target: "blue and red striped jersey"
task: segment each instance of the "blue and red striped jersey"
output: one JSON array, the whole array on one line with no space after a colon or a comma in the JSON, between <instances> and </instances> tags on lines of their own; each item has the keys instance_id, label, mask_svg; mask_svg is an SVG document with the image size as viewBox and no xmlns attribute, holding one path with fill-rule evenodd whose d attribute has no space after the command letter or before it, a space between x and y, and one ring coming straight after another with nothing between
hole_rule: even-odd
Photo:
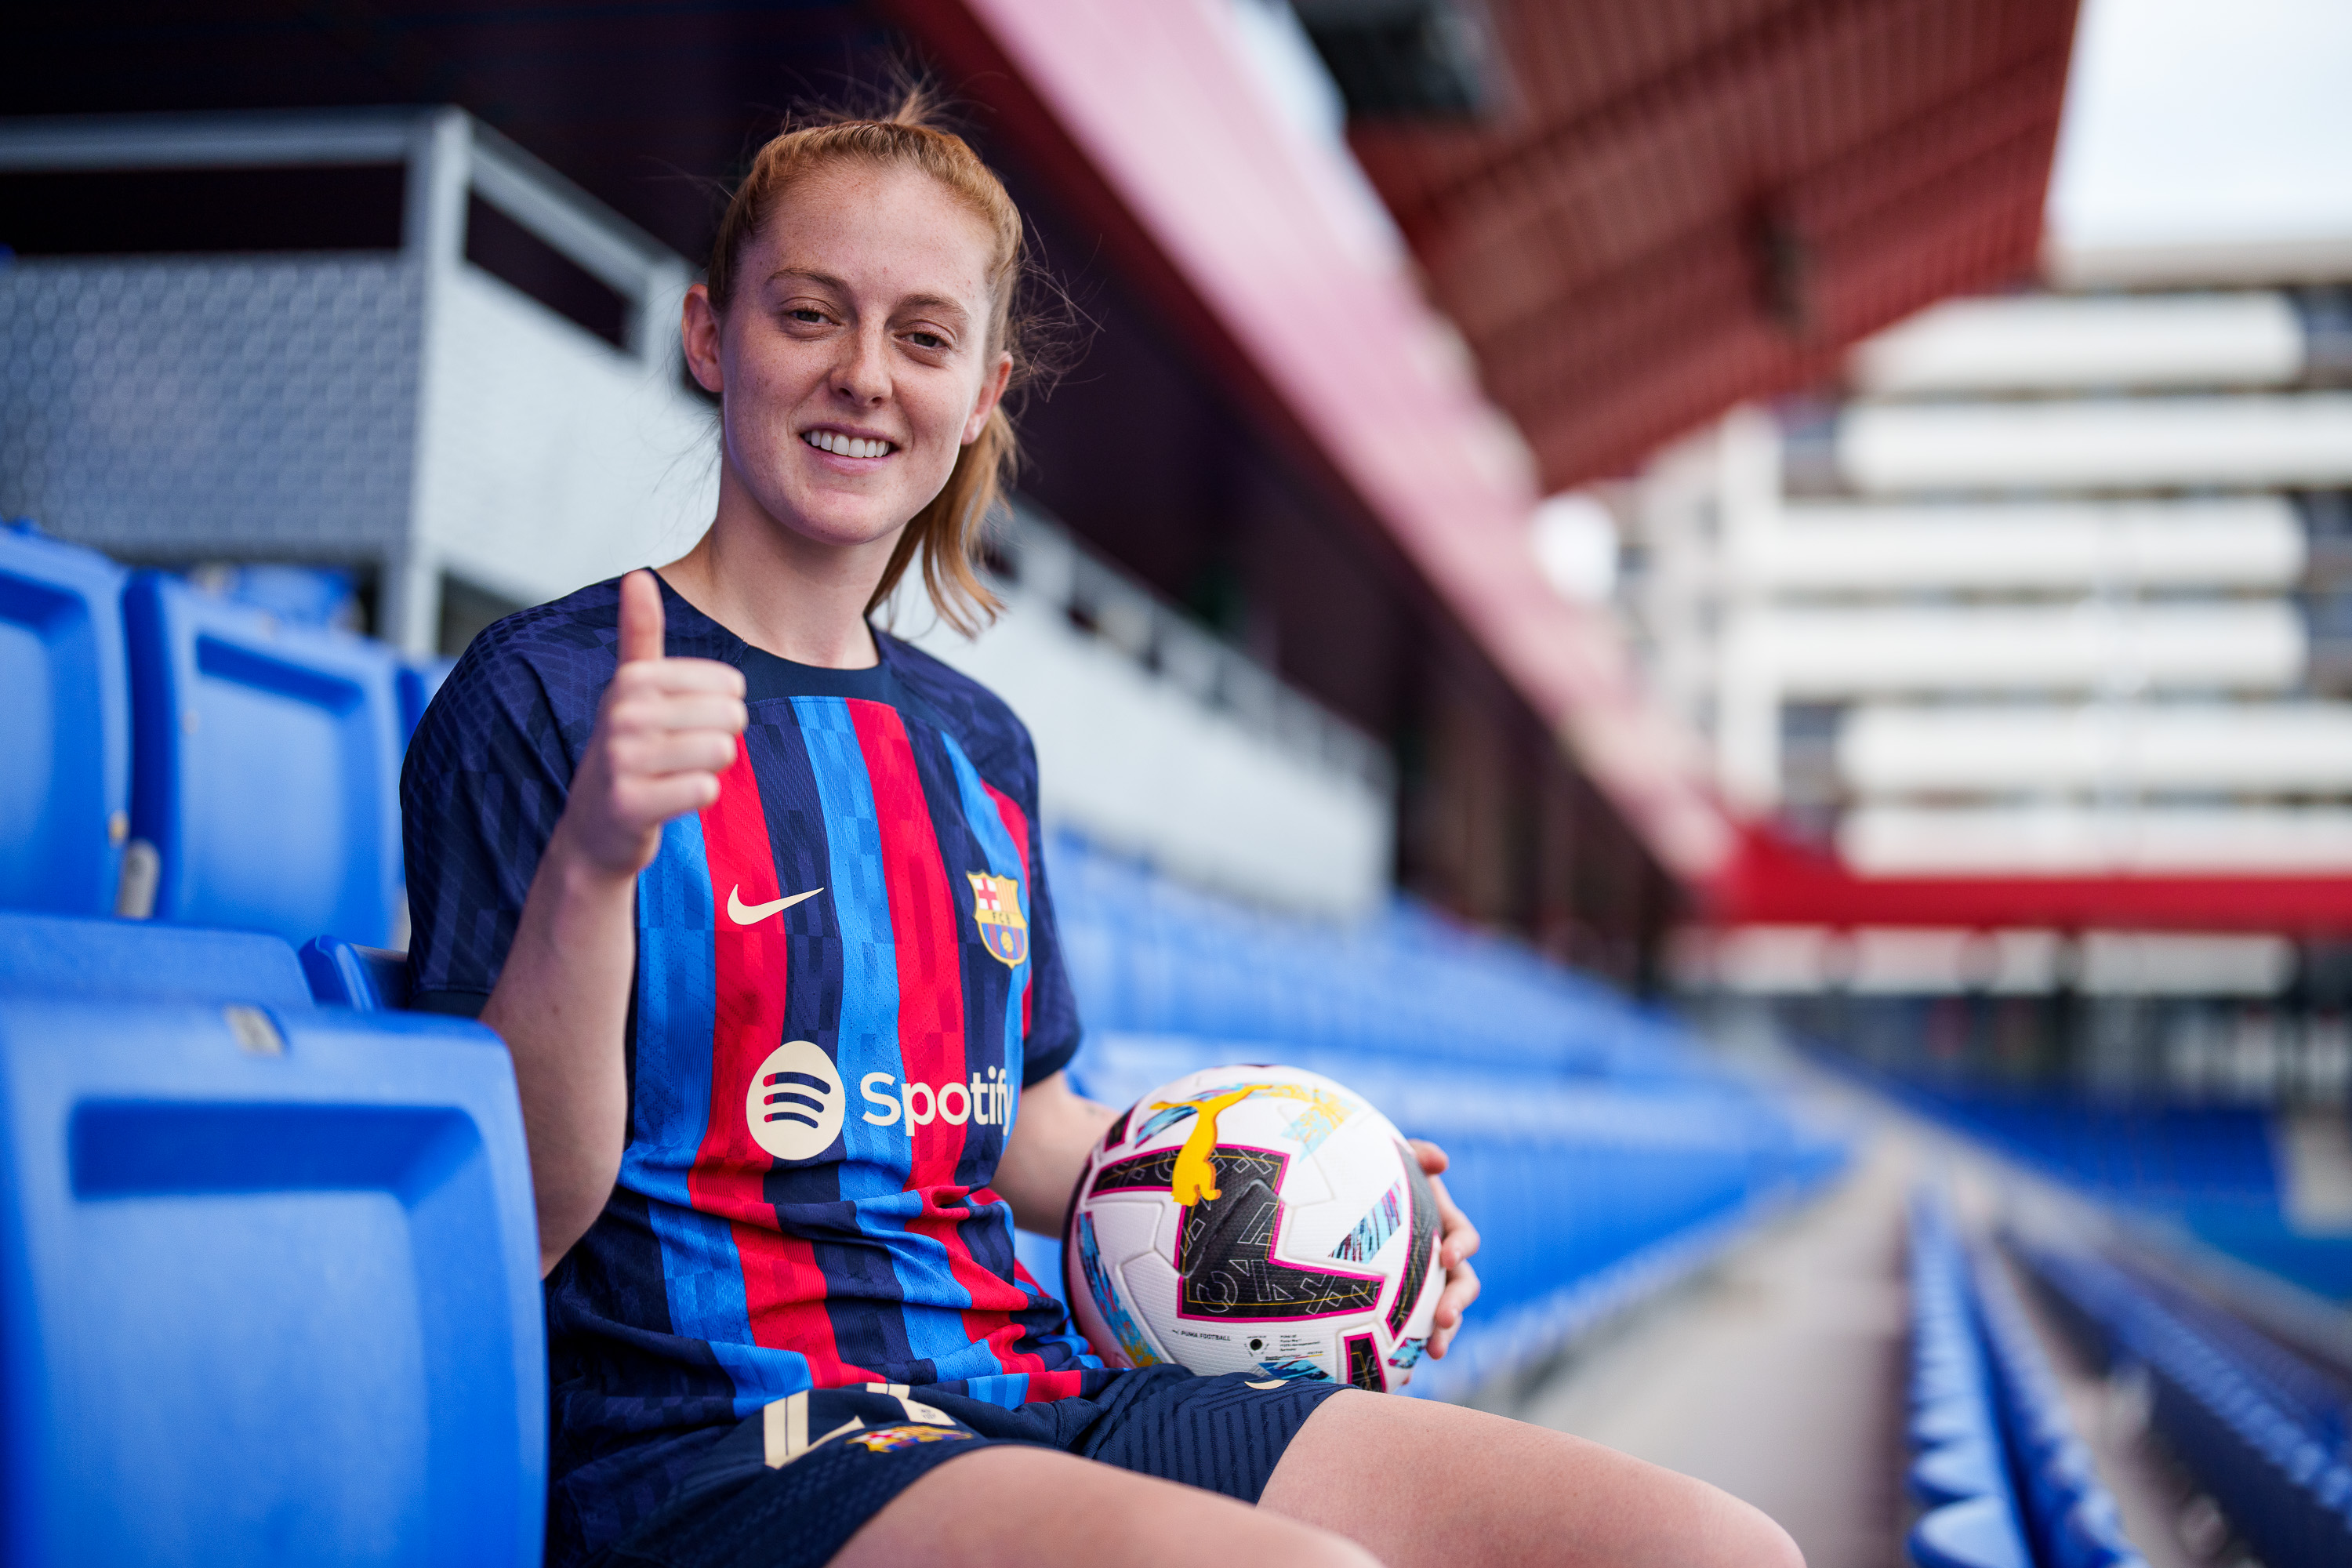
<instances>
[{"instance_id":1,"label":"blue and red striped jersey","mask_svg":"<svg viewBox=\"0 0 2352 1568\"><path fill-rule=\"evenodd\" d=\"M627 1037L630 1120L618 1184L601 1217L548 1279L557 1533L592 1549L641 1512L734 1422L800 1390L870 1384L939 1385L1005 1405L1091 1392L1108 1379L1064 1311L1015 1262L1010 1209L989 1187L1024 1087L1064 1067L1078 1037L1041 860L1034 754L1024 729L987 689L885 634L878 667L849 672L794 665L749 647L664 586L669 654L724 659L746 674L750 723L714 805L670 823L636 890L636 976ZM524 899L615 666L618 585L609 582L503 620L474 640L416 731L403 776L415 987L424 1005L477 1012L496 981Z\"/></svg>"}]
</instances>

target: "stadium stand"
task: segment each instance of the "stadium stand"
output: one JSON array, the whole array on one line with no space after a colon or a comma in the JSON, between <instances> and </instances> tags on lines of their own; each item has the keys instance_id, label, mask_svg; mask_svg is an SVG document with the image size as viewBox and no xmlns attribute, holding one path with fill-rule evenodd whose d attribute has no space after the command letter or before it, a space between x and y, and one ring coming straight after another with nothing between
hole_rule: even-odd
<instances>
[{"instance_id":1,"label":"stadium stand","mask_svg":"<svg viewBox=\"0 0 2352 1568\"><path fill-rule=\"evenodd\" d=\"M2218 1501L2235 1530L2269 1568L2320 1568L2352 1561L2352 1466L2346 1463L2346 1391L2334 1380L2246 1328L2085 1247L2012 1235L2009 1245L2046 1291L2071 1330L2105 1367L2143 1368L2153 1387L2152 1423L2179 1461Z\"/></svg>"},{"instance_id":2,"label":"stadium stand","mask_svg":"<svg viewBox=\"0 0 2352 1568\"><path fill-rule=\"evenodd\" d=\"M345 634L285 625L262 612L197 593L160 572L134 574L123 597L132 699L132 833L157 853L158 873L152 912L157 919L274 932L298 942L323 932L356 942L383 942L394 936L403 899L396 790L401 742L394 656L381 645Z\"/></svg>"},{"instance_id":3,"label":"stadium stand","mask_svg":"<svg viewBox=\"0 0 2352 1568\"><path fill-rule=\"evenodd\" d=\"M2072 1427L2061 1391L2006 1271L1990 1253L1979 1252L1973 1261L1972 1277L2015 1474L2023 1477L2025 1522L2037 1563L2062 1568L2146 1568L2140 1555L2126 1536L2114 1499L2100 1481L2089 1450Z\"/></svg>"},{"instance_id":4,"label":"stadium stand","mask_svg":"<svg viewBox=\"0 0 2352 1568\"><path fill-rule=\"evenodd\" d=\"M1971 1256L1946 1199L1923 1189L1912 1202L1909 1266L1913 1321L1909 1489L1924 1510L1913 1528L1908 1545L1916 1568L2146 1568L2124 1533L2111 1496L2096 1474L2089 1451L2074 1431L2058 1389L2011 1287L1990 1254Z\"/></svg>"},{"instance_id":5,"label":"stadium stand","mask_svg":"<svg viewBox=\"0 0 2352 1568\"><path fill-rule=\"evenodd\" d=\"M129 821L130 784L129 702L120 598L124 574L103 555L42 538L27 521L0 526L0 682L9 692L11 736L0 753L0 907L98 916L113 910Z\"/></svg>"},{"instance_id":6,"label":"stadium stand","mask_svg":"<svg viewBox=\"0 0 2352 1568\"><path fill-rule=\"evenodd\" d=\"M105 1000L78 973L67 996L25 994L19 972L0 1004L0 1469L6 1561L16 1564L537 1563L545 1482L545 1368L528 1163L511 1074L493 1036L466 1022L309 1009ZM117 952L176 965L198 933L121 925L111 931Z\"/></svg>"},{"instance_id":7,"label":"stadium stand","mask_svg":"<svg viewBox=\"0 0 2352 1568\"><path fill-rule=\"evenodd\" d=\"M2283 1163L2272 1115L2257 1107L2095 1101L2080 1096L1936 1083L1871 1069L1846 1057L1823 1051L1815 1058L1920 1114L1966 1133L2008 1159L2104 1205L2177 1226L2198 1241L2329 1301L2352 1303L2352 1236L2291 1224L2279 1175Z\"/></svg>"},{"instance_id":8,"label":"stadium stand","mask_svg":"<svg viewBox=\"0 0 2352 1568\"><path fill-rule=\"evenodd\" d=\"M1909 1436L1915 1457L1908 1475L1909 1489L1924 1510L1908 1540L1912 1559L1921 1568L2032 1568L2007 1462L2007 1452L1983 1344L1977 1331L1964 1252L1948 1205L1923 1194L1912 1205L1909 1262L1913 1341Z\"/></svg>"},{"instance_id":9,"label":"stadium stand","mask_svg":"<svg viewBox=\"0 0 2352 1568\"><path fill-rule=\"evenodd\" d=\"M1400 900L1380 918L1348 926L1244 908L1158 876L1143 866L1060 833L1047 840L1057 913L1087 1036L1071 1072L1082 1091L1119 1105L1192 1070L1235 1061L1280 1062L1327 1074L1367 1096L1410 1134L1440 1142L1454 1163L1447 1183L1483 1231L1481 1306L1448 1356L1416 1372L1412 1393L1449 1396L1537 1362L1589 1326L1694 1267L1756 1217L1815 1186L1843 1165L1844 1147L1794 1122L1778 1101L1705 1059L1677 1026L1599 984ZM1049 1242L1029 1240L1023 1256L1043 1281L1059 1281L1059 1253Z\"/></svg>"}]
</instances>

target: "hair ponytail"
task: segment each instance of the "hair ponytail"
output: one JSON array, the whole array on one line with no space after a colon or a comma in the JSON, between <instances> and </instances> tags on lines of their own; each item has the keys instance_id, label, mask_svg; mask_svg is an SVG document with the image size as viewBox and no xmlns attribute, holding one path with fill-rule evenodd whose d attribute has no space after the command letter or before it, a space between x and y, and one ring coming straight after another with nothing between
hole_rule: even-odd
<instances>
[{"instance_id":1,"label":"hair ponytail","mask_svg":"<svg viewBox=\"0 0 2352 1568\"><path fill-rule=\"evenodd\" d=\"M1034 374L1023 313L1015 309L1028 258L1022 217L1000 180L960 136L939 127L932 95L920 85L910 88L892 112L875 118L838 118L790 126L761 147L723 213L706 274L712 306L723 316L732 300L740 253L794 182L817 169L844 163L915 169L937 180L984 221L994 240L989 272L991 301L987 353L1010 353L1013 364L1006 394L1025 384ZM906 525L866 610L870 615L888 599L919 555L923 585L941 619L970 637L992 622L1003 605L976 572L989 523L1002 508L1018 458L1017 439L1005 404L1000 400L977 439L961 448L943 489Z\"/></svg>"}]
</instances>

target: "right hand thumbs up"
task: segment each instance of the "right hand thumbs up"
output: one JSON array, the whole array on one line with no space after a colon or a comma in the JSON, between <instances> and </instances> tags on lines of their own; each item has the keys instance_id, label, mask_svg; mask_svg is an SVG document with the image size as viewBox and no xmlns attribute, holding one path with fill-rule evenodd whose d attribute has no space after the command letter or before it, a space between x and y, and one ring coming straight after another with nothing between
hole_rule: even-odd
<instances>
[{"instance_id":1,"label":"right hand thumbs up","mask_svg":"<svg viewBox=\"0 0 2352 1568\"><path fill-rule=\"evenodd\" d=\"M577 771L560 827L591 863L618 876L634 876L652 860L665 821L710 805L719 795L719 776L736 762L737 739L747 723L743 677L734 667L717 660L665 656L665 615L660 587L651 571L629 573L620 583L618 667L604 695L595 726Z\"/></svg>"},{"instance_id":2,"label":"right hand thumbs up","mask_svg":"<svg viewBox=\"0 0 2352 1568\"><path fill-rule=\"evenodd\" d=\"M622 664L661 658L665 652L665 612L658 585L651 571L640 570L627 574L621 581L619 594L619 659Z\"/></svg>"}]
</instances>

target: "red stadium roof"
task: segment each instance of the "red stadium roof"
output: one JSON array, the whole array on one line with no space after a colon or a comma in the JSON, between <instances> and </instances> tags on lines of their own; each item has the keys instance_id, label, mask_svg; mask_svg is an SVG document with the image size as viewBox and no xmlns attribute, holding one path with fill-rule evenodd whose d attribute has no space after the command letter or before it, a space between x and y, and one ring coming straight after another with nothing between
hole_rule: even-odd
<instances>
[{"instance_id":1,"label":"red stadium roof","mask_svg":"<svg viewBox=\"0 0 2352 1568\"><path fill-rule=\"evenodd\" d=\"M1710 887L1707 915L1719 923L1995 928L2016 927L2285 931L2336 937L2352 931L2352 878L2320 875L1861 877L1831 854L1791 843L1765 828L1750 828Z\"/></svg>"},{"instance_id":2,"label":"red stadium roof","mask_svg":"<svg viewBox=\"0 0 2352 1568\"><path fill-rule=\"evenodd\" d=\"M1858 338L1950 293L1998 285L2032 271L2074 22L2074 0L1496 0L1491 7L1517 102L1491 123L1367 125L1353 133L1357 153L1405 231L1436 301L1470 341L1486 389L1527 432L1551 489L1626 468L1655 446L1744 399L1822 380Z\"/></svg>"}]
</instances>

